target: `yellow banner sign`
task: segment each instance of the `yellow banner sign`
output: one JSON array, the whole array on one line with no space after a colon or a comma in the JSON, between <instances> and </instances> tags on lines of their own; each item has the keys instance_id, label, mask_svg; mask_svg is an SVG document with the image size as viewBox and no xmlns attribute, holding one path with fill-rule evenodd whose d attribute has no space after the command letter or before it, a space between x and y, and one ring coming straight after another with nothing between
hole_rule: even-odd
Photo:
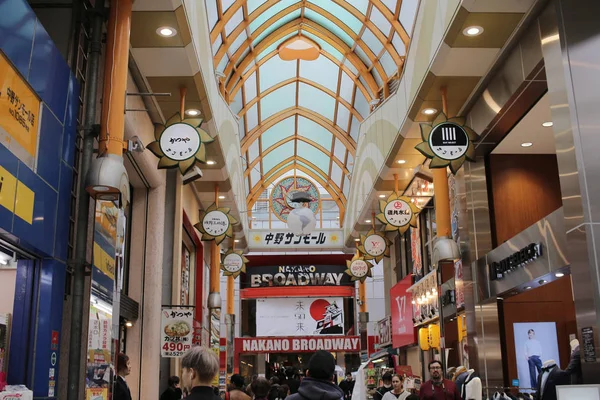
<instances>
[{"instance_id":1,"label":"yellow banner sign","mask_svg":"<svg viewBox=\"0 0 600 400\"><path fill-rule=\"evenodd\" d=\"M28 187L21 182L13 175L4 168L0 166L0 205L30 224L32 224L35 198L35 193Z\"/></svg>"},{"instance_id":2,"label":"yellow banner sign","mask_svg":"<svg viewBox=\"0 0 600 400\"><path fill-rule=\"evenodd\" d=\"M18 157L24 163L33 169L37 155L38 141L38 133L40 106L40 100L3 54L0 51L0 142Z\"/></svg>"}]
</instances>

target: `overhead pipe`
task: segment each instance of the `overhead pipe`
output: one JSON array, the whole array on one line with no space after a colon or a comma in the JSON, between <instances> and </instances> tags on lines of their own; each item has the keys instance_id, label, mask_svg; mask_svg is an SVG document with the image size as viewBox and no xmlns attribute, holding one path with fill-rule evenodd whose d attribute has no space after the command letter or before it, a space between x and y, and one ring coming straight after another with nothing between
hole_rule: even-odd
<instances>
[{"instance_id":1,"label":"overhead pipe","mask_svg":"<svg viewBox=\"0 0 600 400\"><path fill-rule=\"evenodd\" d=\"M81 370L83 326L83 314L85 279L85 271L87 264L87 253L90 197L86 195L86 177L91 165L94 149L94 127L96 123L96 107L102 44L102 32L104 20L104 2L97 1L92 14L90 45L88 57L88 67L85 90L82 138L82 151L81 155L77 212L75 246L73 265L71 324L70 329L67 400L79 400L80 385L83 381Z\"/></svg>"}]
</instances>

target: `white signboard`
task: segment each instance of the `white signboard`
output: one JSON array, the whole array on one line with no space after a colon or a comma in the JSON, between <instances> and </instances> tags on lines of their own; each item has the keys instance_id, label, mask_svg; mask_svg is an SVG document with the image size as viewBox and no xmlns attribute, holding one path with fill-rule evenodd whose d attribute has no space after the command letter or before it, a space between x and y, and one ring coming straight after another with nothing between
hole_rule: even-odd
<instances>
[{"instance_id":1,"label":"white signboard","mask_svg":"<svg viewBox=\"0 0 600 400\"><path fill-rule=\"evenodd\" d=\"M273 230L251 229L249 235L249 246L252 250L261 249L269 251L279 251L287 249L320 249L342 248L344 247L342 230L331 229L323 230L317 230L308 235L302 236L298 236L288 230Z\"/></svg>"},{"instance_id":2,"label":"white signboard","mask_svg":"<svg viewBox=\"0 0 600 400\"><path fill-rule=\"evenodd\" d=\"M238 273L242 268L244 264L244 261L241 255L234 253L232 253L225 256L223 262L223 266L224 270L232 274Z\"/></svg>"},{"instance_id":3,"label":"white signboard","mask_svg":"<svg viewBox=\"0 0 600 400\"><path fill-rule=\"evenodd\" d=\"M389 224L395 227L403 227L409 225L411 221L413 216L413 212L411 206L405 201L401 199L396 199L391 201L387 204L385 208L384 213L386 219Z\"/></svg>"},{"instance_id":4,"label":"white signboard","mask_svg":"<svg viewBox=\"0 0 600 400\"><path fill-rule=\"evenodd\" d=\"M343 298L274 298L272 299L257 299L256 315L257 337L303 336L322 335L344 335L344 321Z\"/></svg>"},{"instance_id":5,"label":"white signboard","mask_svg":"<svg viewBox=\"0 0 600 400\"><path fill-rule=\"evenodd\" d=\"M161 356L167 358L180 357L191 347L194 334L193 327L193 313L191 309L179 308L165 308L162 310L161 327Z\"/></svg>"},{"instance_id":6,"label":"white signboard","mask_svg":"<svg viewBox=\"0 0 600 400\"><path fill-rule=\"evenodd\" d=\"M374 257L378 257L384 254L387 248L387 244L385 238L377 234L373 234L366 237L364 244L365 252L370 256Z\"/></svg>"},{"instance_id":7,"label":"white signboard","mask_svg":"<svg viewBox=\"0 0 600 400\"><path fill-rule=\"evenodd\" d=\"M205 232L210 235L214 237L218 237L225 234L229 228L230 223L227 215L223 212L218 210L214 210L207 213L202 221Z\"/></svg>"},{"instance_id":8,"label":"white signboard","mask_svg":"<svg viewBox=\"0 0 600 400\"><path fill-rule=\"evenodd\" d=\"M168 126L162 134L159 141L160 148L167 157L176 161L183 161L195 156L199 149L201 144L201 140L200 135L194 127L185 123L179 123Z\"/></svg>"}]
</instances>

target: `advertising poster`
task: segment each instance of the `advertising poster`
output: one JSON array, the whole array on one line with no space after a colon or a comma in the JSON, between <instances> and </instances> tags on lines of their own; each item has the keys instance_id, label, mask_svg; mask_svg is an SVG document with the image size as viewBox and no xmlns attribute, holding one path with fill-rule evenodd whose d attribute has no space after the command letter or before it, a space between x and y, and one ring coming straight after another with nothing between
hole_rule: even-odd
<instances>
[{"instance_id":1,"label":"advertising poster","mask_svg":"<svg viewBox=\"0 0 600 400\"><path fill-rule=\"evenodd\" d=\"M538 376L541 372L543 363L548 360L555 360L556 364L560 367L560 362L556 326L556 322L513 323L519 387L523 390L531 391L531 389L536 388Z\"/></svg>"},{"instance_id":2,"label":"advertising poster","mask_svg":"<svg viewBox=\"0 0 600 400\"><path fill-rule=\"evenodd\" d=\"M378 344L374 347L379 348L388 346L392 344L391 318L392 317L388 316L387 317L377 322Z\"/></svg>"},{"instance_id":3,"label":"advertising poster","mask_svg":"<svg viewBox=\"0 0 600 400\"><path fill-rule=\"evenodd\" d=\"M391 307L392 348L397 348L416 343L416 338L413 320L413 312L412 297L411 293L407 292L408 288L412 285L412 277L408 276L403 279L390 289Z\"/></svg>"},{"instance_id":4,"label":"advertising poster","mask_svg":"<svg viewBox=\"0 0 600 400\"><path fill-rule=\"evenodd\" d=\"M417 221L417 228L410 228L411 254L413 266L413 274L417 276L417 279L423 276L423 269L422 258L421 245L420 230L418 220Z\"/></svg>"},{"instance_id":5,"label":"advertising poster","mask_svg":"<svg viewBox=\"0 0 600 400\"><path fill-rule=\"evenodd\" d=\"M112 299L114 282L117 250L117 227L119 214L119 210L111 201L97 201L96 206L94 232L92 280L93 288L100 292L101 296L106 299Z\"/></svg>"},{"instance_id":6,"label":"advertising poster","mask_svg":"<svg viewBox=\"0 0 600 400\"><path fill-rule=\"evenodd\" d=\"M462 260L458 259L454 264L455 276L455 302L457 310L465 306L465 302L464 288L463 273L463 269Z\"/></svg>"},{"instance_id":7,"label":"advertising poster","mask_svg":"<svg viewBox=\"0 0 600 400\"><path fill-rule=\"evenodd\" d=\"M106 304L92 295L92 303L88 331L88 354L86 374L86 399L88 400L93 398L100 399L105 390L107 394L112 375L112 317Z\"/></svg>"},{"instance_id":8,"label":"advertising poster","mask_svg":"<svg viewBox=\"0 0 600 400\"><path fill-rule=\"evenodd\" d=\"M178 308L163 308L161 322L162 331L161 350L161 356L167 358L181 357L192 346L194 334L193 325L193 313L191 310Z\"/></svg>"},{"instance_id":9,"label":"advertising poster","mask_svg":"<svg viewBox=\"0 0 600 400\"><path fill-rule=\"evenodd\" d=\"M190 269L191 257L190 252L184 244L182 244L182 260L181 283L180 304L185 305L189 304L190 278Z\"/></svg>"},{"instance_id":10,"label":"advertising poster","mask_svg":"<svg viewBox=\"0 0 600 400\"><path fill-rule=\"evenodd\" d=\"M274 336L298 336L321 335L344 335L344 321L343 298L278 298L274 299L258 299L256 309L257 337Z\"/></svg>"}]
</instances>

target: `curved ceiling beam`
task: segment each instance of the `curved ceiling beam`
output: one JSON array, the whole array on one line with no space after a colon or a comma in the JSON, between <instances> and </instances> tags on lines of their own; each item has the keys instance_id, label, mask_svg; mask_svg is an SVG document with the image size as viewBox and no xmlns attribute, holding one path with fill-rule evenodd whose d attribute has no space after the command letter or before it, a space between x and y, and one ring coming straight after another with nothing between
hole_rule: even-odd
<instances>
[{"instance_id":1,"label":"curved ceiling beam","mask_svg":"<svg viewBox=\"0 0 600 400\"><path fill-rule=\"evenodd\" d=\"M257 158L248 164L246 169L244 172L244 177L250 176L251 171L266 155L275 150L280 146L288 142L295 140L299 140L311 145L326 155L330 157L333 162L334 162L340 167L344 174L349 175L350 173L348 169L343 165L343 162L338 159L332 152L321 145L308 138L301 136L297 133L293 135L283 139L272 145L261 153ZM318 169L322 171L319 167Z\"/></svg>"},{"instance_id":2,"label":"curved ceiling beam","mask_svg":"<svg viewBox=\"0 0 600 400\"><path fill-rule=\"evenodd\" d=\"M364 119L356 109L352 105L329 89L315 82L305 78L295 78L291 78L281 82L264 91L249 102L246 99L246 105L238 114L239 118L245 115L250 108L259 101L268 95L285 86L295 82L300 82L311 86L323 92L332 97L344 105L360 122Z\"/></svg>"},{"instance_id":3,"label":"curved ceiling beam","mask_svg":"<svg viewBox=\"0 0 600 400\"><path fill-rule=\"evenodd\" d=\"M292 5L279 12L266 21L252 33L252 36L248 39L237 49L235 54L231 57L230 62L236 64L241 56L251 44L254 39L259 36L267 29L287 15L304 7L314 11L333 23L355 41L356 45L360 46L368 56L371 62L385 81L387 81L387 75L382 65L376 61L382 54L374 54L370 48L360 37L360 32L357 34L341 20L326 10L312 3L307 3L301 2ZM397 65L402 64L402 58L388 39L369 19L359 13L362 17L357 19L370 29L376 37L382 43L382 48L386 49ZM246 27L258 17L253 14L252 18L239 24L226 40L220 48L214 58L215 60L214 64L218 66L222 59L227 53L231 45L246 28ZM312 20L305 19L324 29L328 29ZM392 23L387 15L388 21Z\"/></svg>"},{"instance_id":4,"label":"curved ceiling beam","mask_svg":"<svg viewBox=\"0 0 600 400\"><path fill-rule=\"evenodd\" d=\"M251 130L241 141L241 151L246 152L251 144L265 131L281 121L295 115L299 115L307 118L327 129L344 144L348 151L354 156L356 152L356 145L353 139L345 132L321 115L302 107L290 107L273 115Z\"/></svg>"},{"instance_id":5,"label":"curved ceiling beam","mask_svg":"<svg viewBox=\"0 0 600 400\"><path fill-rule=\"evenodd\" d=\"M272 58L278 55L277 50L262 58L261 61L247 71L237 83L234 87L230 95L233 100L237 94L237 93L241 88L244 83L259 67L263 65ZM354 77L352 72L347 67L342 64L334 57L321 49L321 53L343 70L354 83L354 84L358 86L367 99L368 97L368 92L360 80ZM257 100L253 100L264 96L274 90L275 86L270 88L259 94L250 102L246 98L246 106L243 110L254 104ZM338 100L347 106L351 111L355 110L349 102L339 96L335 95ZM357 111L352 113L362 122L363 118ZM238 115L242 115L239 112ZM309 82L308 80L304 80Z\"/></svg>"},{"instance_id":6,"label":"curved ceiling beam","mask_svg":"<svg viewBox=\"0 0 600 400\"><path fill-rule=\"evenodd\" d=\"M359 75L363 77L371 90L367 97L369 101L373 99L374 95L378 93L378 86L368 68L352 50L339 38L329 31L325 30L325 32L315 29L308 24L306 18L300 18L291 21L274 31L260 42L256 47L246 55L234 72L227 84L226 90L230 94L233 87L241 76L242 73L248 66L261 52L280 39L296 31L304 30L317 36L326 41L333 47L341 53L347 55L349 61L357 68ZM234 62L229 62L224 72L225 76L232 74Z\"/></svg>"},{"instance_id":7,"label":"curved ceiling beam","mask_svg":"<svg viewBox=\"0 0 600 400\"><path fill-rule=\"evenodd\" d=\"M298 161L308 164L311 168L315 165L301 157L296 156L292 156L282 161L265 174L252 188L247 198L249 210L259 198L264 191L282 175L290 170L297 169L305 173L320 184L331 196L341 210L345 209L346 199L339 188L331 179L315 174L311 169L307 168L302 165L297 163ZM280 168L292 161L295 162L283 168Z\"/></svg>"},{"instance_id":8,"label":"curved ceiling beam","mask_svg":"<svg viewBox=\"0 0 600 400\"><path fill-rule=\"evenodd\" d=\"M371 3L386 17L400 37L403 42L405 46L405 50L407 53L410 40L409 36L402 24L398 21L400 9L403 3L398 2L397 8L393 14L383 3L381 0L371 0ZM339 3L339 0L334 0L334 2Z\"/></svg>"}]
</instances>

